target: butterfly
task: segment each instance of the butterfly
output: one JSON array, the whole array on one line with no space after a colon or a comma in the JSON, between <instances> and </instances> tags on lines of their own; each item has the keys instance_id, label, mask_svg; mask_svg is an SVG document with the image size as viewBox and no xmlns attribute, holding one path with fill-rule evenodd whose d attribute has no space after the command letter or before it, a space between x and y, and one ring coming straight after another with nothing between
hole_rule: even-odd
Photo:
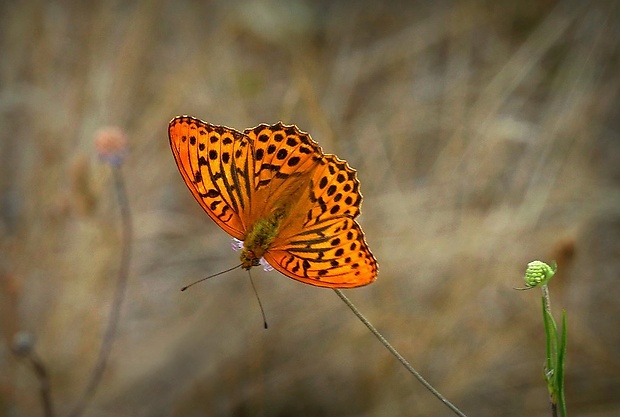
<instances>
[{"instance_id":1,"label":"butterfly","mask_svg":"<svg viewBox=\"0 0 620 417\"><path fill-rule=\"evenodd\" d=\"M377 278L377 262L367 245L363 231L355 219L359 215L362 198L356 173L346 162L331 154L324 154L321 147L310 136L293 125L285 125L280 122L273 125L261 124L242 132L226 127L211 124L189 116L179 116L170 121L168 130L170 144L176 163L185 183L195 198L212 220L231 236L243 242L240 258L242 268L249 269L259 265L262 258L278 271L291 278L310 285L333 288L350 288L370 284Z\"/></svg>"}]
</instances>

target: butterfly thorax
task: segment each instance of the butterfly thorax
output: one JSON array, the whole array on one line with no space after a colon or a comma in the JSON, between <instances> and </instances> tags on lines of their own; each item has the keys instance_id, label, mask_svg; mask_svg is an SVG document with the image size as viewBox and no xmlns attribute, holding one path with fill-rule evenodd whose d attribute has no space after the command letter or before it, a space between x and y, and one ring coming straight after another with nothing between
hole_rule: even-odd
<instances>
[{"instance_id":1,"label":"butterfly thorax","mask_svg":"<svg viewBox=\"0 0 620 417\"><path fill-rule=\"evenodd\" d=\"M243 269L249 269L254 266L258 266L259 262L263 255L269 248L274 240L277 236L283 219L286 217L287 211L285 207L281 206L276 208L266 217L259 219L249 230L244 241L244 247L240 256Z\"/></svg>"}]
</instances>

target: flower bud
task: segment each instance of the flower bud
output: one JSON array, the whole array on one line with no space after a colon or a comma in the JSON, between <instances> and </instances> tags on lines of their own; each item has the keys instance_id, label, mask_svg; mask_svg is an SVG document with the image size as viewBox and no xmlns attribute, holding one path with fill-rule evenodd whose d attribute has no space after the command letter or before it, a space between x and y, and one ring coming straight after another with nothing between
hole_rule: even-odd
<instances>
[{"instance_id":1,"label":"flower bud","mask_svg":"<svg viewBox=\"0 0 620 417\"><path fill-rule=\"evenodd\" d=\"M555 268L553 268L541 261L536 260L529 263L528 264L524 278L527 288L530 288L546 284L552 277L555 273Z\"/></svg>"}]
</instances>

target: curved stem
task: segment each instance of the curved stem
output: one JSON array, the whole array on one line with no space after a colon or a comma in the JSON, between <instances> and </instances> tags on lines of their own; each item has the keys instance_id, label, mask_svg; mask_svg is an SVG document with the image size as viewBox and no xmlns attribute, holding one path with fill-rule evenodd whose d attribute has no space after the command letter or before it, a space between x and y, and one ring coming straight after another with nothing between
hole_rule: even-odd
<instances>
[{"instance_id":1,"label":"curved stem","mask_svg":"<svg viewBox=\"0 0 620 417\"><path fill-rule=\"evenodd\" d=\"M365 317L345 295L340 289L333 289L336 293L362 322L377 338L396 358L421 384L457 415L461 417L466 417L466 415L462 412L448 400L427 381L421 375L385 338Z\"/></svg>"},{"instance_id":2,"label":"curved stem","mask_svg":"<svg viewBox=\"0 0 620 417\"><path fill-rule=\"evenodd\" d=\"M46 367L37 355L33 351L28 358L39 380L41 401L43 405L44 413L44 417L53 417L55 413L54 412L51 396L51 392L49 379Z\"/></svg>"},{"instance_id":3,"label":"curved stem","mask_svg":"<svg viewBox=\"0 0 620 417\"><path fill-rule=\"evenodd\" d=\"M122 250L120 264L114 297L109 319L99 352L96 364L92 372L90 379L82 396L70 414L71 417L77 417L81 415L87 404L94 394L100 383L104 372L106 368L118 327L121 309L125 296L127 284L131 254L132 226L131 214L124 181L120 167L114 166L112 170L115 188L120 210L122 226Z\"/></svg>"}]
</instances>

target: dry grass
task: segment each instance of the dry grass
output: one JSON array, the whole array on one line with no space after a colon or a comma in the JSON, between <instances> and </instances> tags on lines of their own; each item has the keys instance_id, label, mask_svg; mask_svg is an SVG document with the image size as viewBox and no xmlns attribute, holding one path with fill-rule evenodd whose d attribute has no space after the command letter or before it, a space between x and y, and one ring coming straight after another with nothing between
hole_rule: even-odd
<instances>
[{"instance_id":1,"label":"dry grass","mask_svg":"<svg viewBox=\"0 0 620 417\"><path fill-rule=\"evenodd\" d=\"M366 315L436 387L470 416L550 416L542 374L544 344L538 292L515 292L528 260L557 258L561 272L551 285L553 308L567 310L569 325L567 393L569 413L590 417L620 414L620 303L620 144L619 140L620 6L617 2L442 2L431 7L424 2L389 6L380 2L264 2L107 2L3 2L0 8L1 73L0 210L0 326L5 342L0 348L0 416L41 414L36 380L28 368L11 354L8 346L16 331L27 330L36 336L36 350L48 366L57 413L64 416L78 398L92 368L109 313L119 257L119 220L109 167L96 161L93 139L97 129L119 125L130 137L131 154L124 166L135 223L131 276L118 337L103 384L85 415L408 416L449 415L447 410L407 375L331 291L302 285L273 273L256 272L257 284L271 328L265 331L246 275L236 271L180 294L182 284L233 265L238 257L229 250L229 238L206 217L184 187L168 148L165 126L173 116L184 113L241 129L263 122L293 122L358 170L365 197L361 222L381 268L377 283L347 293Z\"/></svg>"}]
</instances>

